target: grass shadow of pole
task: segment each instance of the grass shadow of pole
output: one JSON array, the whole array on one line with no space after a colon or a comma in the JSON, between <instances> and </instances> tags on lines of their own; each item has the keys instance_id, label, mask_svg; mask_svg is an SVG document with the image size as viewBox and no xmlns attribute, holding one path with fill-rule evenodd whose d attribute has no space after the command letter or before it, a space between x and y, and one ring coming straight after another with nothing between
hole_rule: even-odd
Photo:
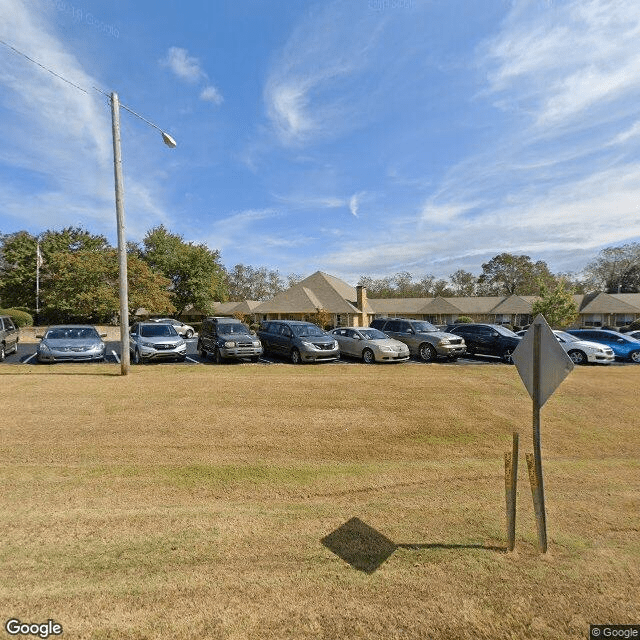
<instances>
[{"instance_id":1,"label":"grass shadow of pole","mask_svg":"<svg viewBox=\"0 0 640 640\"><path fill-rule=\"evenodd\" d=\"M453 544L435 543L413 544L397 544L355 516L320 541L324 546L354 568L369 574L373 573L398 549L420 550L425 549L483 549L502 553L506 553L506 547L489 546L480 544Z\"/></svg>"}]
</instances>

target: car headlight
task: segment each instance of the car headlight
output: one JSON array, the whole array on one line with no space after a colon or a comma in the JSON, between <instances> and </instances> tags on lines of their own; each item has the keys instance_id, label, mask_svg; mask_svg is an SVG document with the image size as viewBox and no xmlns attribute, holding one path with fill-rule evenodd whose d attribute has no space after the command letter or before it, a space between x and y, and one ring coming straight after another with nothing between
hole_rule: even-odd
<instances>
[{"instance_id":1,"label":"car headlight","mask_svg":"<svg viewBox=\"0 0 640 640\"><path fill-rule=\"evenodd\" d=\"M252 343L254 347L259 347L261 346L261 342L259 341L253 341L253 343Z\"/></svg>"},{"instance_id":2,"label":"car headlight","mask_svg":"<svg viewBox=\"0 0 640 640\"><path fill-rule=\"evenodd\" d=\"M236 347L236 342L234 341L226 341L223 346L226 348L232 348Z\"/></svg>"},{"instance_id":3,"label":"car headlight","mask_svg":"<svg viewBox=\"0 0 640 640\"><path fill-rule=\"evenodd\" d=\"M396 350L392 347L388 346L381 346L380 349L383 352L393 352Z\"/></svg>"},{"instance_id":4,"label":"car headlight","mask_svg":"<svg viewBox=\"0 0 640 640\"><path fill-rule=\"evenodd\" d=\"M39 352L42 353L50 353L51 350L50 349L48 345L44 343L41 343L38 348Z\"/></svg>"},{"instance_id":5,"label":"car headlight","mask_svg":"<svg viewBox=\"0 0 640 640\"><path fill-rule=\"evenodd\" d=\"M314 350L316 349L315 345L309 342L305 341L301 341L301 344L306 347Z\"/></svg>"},{"instance_id":6,"label":"car headlight","mask_svg":"<svg viewBox=\"0 0 640 640\"><path fill-rule=\"evenodd\" d=\"M444 346L444 345L448 345L450 344L450 340L447 338L442 338L439 342L438 344Z\"/></svg>"},{"instance_id":7,"label":"car headlight","mask_svg":"<svg viewBox=\"0 0 640 640\"><path fill-rule=\"evenodd\" d=\"M339 346L338 342L334 340L333 345L333 349L335 349L339 348Z\"/></svg>"}]
</instances>

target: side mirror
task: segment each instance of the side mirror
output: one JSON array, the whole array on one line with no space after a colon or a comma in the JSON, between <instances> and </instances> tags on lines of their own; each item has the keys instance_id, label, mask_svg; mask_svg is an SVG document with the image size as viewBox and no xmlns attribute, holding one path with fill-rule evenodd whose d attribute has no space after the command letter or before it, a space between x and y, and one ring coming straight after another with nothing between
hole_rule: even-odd
<instances>
[{"instance_id":1,"label":"side mirror","mask_svg":"<svg viewBox=\"0 0 640 640\"><path fill-rule=\"evenodd\" d=\"M107 337L108 334L105 332L103 333L102 333L99 334L101 338L102 336L102 338Z\"/></svg>"},{"instance_id":2,"label":"side mirror","mask_svg":"<svg viewBox=\"0 0 640 640\"><path fill-rule=\"evenodd\" d=\"M44 335L42 334L36 334L35 338L36 337L38 339L43 339Z\"/></svg>"}]
</instances>

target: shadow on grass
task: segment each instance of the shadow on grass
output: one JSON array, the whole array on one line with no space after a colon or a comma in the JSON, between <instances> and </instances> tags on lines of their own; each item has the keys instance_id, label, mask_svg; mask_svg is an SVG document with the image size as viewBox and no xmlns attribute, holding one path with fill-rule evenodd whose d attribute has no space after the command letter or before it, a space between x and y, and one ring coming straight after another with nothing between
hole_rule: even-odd
<instances>
[{"instance_id":1,"label":"shadow on grass","mask_svg":"<svg viewBox=\"0 0 640 640\"><path fill-rule=\"evenodd\" d=\"M436 543L402 544L395 543L385 536L356 517L355 516L321 540L322 544L333 553L355 568L368 574L372 574L398 549L420 550L429 549L459 550L464 549L482 549L495 552L506 553L506 547L491 546L479 544L454 544Z\"/></svg>"}]
</instances>

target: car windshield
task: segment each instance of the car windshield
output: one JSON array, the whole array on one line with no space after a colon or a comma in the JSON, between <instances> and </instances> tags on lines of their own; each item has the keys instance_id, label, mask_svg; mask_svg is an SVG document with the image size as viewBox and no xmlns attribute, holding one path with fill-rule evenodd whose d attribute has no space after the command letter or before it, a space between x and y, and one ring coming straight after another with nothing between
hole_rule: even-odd
<instances>
[{"instance_id":1,"label":"car windshield","mask_svg":"<svg viewBox=\"0 0 640 640\"><path fill-rule=\"evenodd\" d=\"M520 338L519 337L516 333L509 329L500 325L495 325L494 327L496 331L500 334L504 336Z\"/></svg>"},{"instance_id":2,"label":"car windshield","mask_svg":"<svg viewBox=\"0 0 640 640\"><path fill-rule=\"evenodd\" d=\"M95 329L91 327L59 327L48 330L45 336L45 339L56 340L76 340L99 339L99 335Z\"/></svg>"},{"instance_id":3,"label":"car windshield","mask_svg":"<svg viewBox=\"0 0 640 640\"><path fill-rule=\"evenodd\" d=\"M434 325L427 321L422 321L418 322L412 322L412 326L415 331L419 333L428 332L434 332L438 330Z\"/></svg>"},{"instance_id":4,"label":"car windshield","mask_svg":"<svg viewBox=\"0 0 640 640\"><path fill-rule=\"evenodd\" d=\"M218 334L250 334L250 332L246 326L242 324L238 323L239 324L231 323L218 325Z\"/></svg>"},{"instance_id":5,"label":"car windshield","mask_svg":"<svg viewBox=\"0 0 640 640\"><path fill-rule=\"evenodd\" d=\"M160 323L159 324L149 325L141 325L140 330L140 335L143 337L172 337L177 336L177 332L172 325Z\"/></svg>"},{"instance_id":6,"label":"car windshield","mask_svg":"<svg viewBox=\"0 0 640 640\"><path fill-rule=\"evenodd\" d=\"M324 336L325 334L320 328L313 324L305 324L301 325L291 325L291 328L294 334L298 337L315 337Z\"/></svg>"},{"instance_id":7,"label":"car windshield","mask_svg":"<svg viewBox=\"0 0 640 640\"><path fill-rule=\"evenodd\" d=\"M580 339L566 332L562 331L554 331L555 335L559 338L566 342L580 342Z\"/></svg>"},{"instance_id":8,"label":"car windshield","mask_svg":"<svg viewBox=\"0 0 640 640\"><path fill-rule=\"evenodd\" d=\"M366 329L360 329L359 331L362 336L366 339L371 340L377 340L388 339L388 336L381 331L376 329L368 328Z\"/></svg>"}]
</instances>

